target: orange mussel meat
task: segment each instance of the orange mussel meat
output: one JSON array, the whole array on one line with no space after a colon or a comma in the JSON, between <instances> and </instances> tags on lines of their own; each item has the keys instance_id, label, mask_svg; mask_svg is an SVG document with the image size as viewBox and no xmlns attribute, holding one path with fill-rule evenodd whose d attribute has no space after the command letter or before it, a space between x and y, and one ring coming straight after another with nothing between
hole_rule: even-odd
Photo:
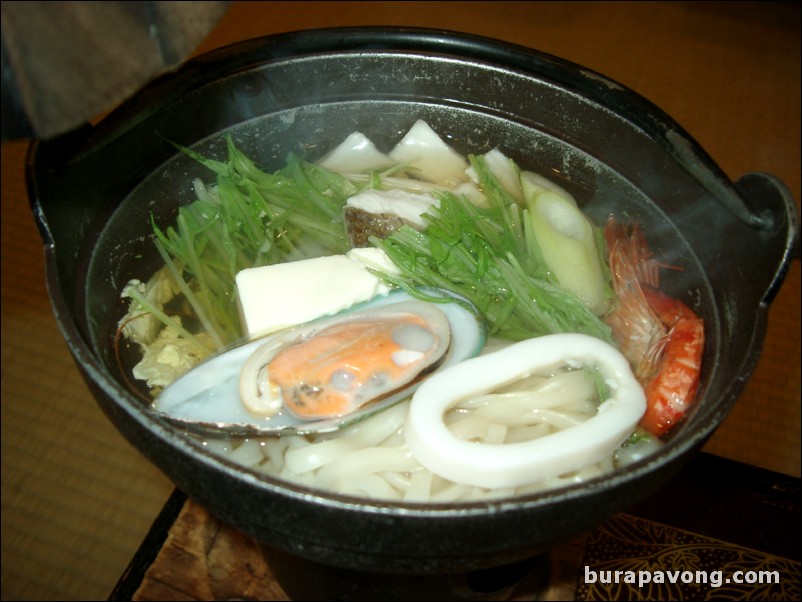
<instances>
[{"instance_id":1,"label":"orange mussel meat","mask_svg":"<svg viewBox=\"0 0 802 602\"><path fill-rule=\"evenodd\" d=\"M288 347L279 352L269 363L269 377L272 385L280 388L285 407L294 414L303 418L316 418L346 414L369 402L373 401L413 380L432 365L431 355L438 349L437 335L428 328L425 320L411 314L390 319L358 320L332 326L318 333L310 339Z\"/></svg>"}]
</instances>

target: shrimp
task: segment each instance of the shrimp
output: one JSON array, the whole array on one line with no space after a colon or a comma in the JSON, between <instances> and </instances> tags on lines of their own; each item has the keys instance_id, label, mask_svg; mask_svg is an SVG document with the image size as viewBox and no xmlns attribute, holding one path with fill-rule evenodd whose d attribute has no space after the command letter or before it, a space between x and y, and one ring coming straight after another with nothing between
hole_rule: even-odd
<instances>
[{"instance_id":1,"label":"shrimp","mask_svg":"<svg viewBox=\"0 0 802 602\"><path fill-rule=\"evenodd\" d=\"M685 415L693 401L698 388L704 342L704 322L685 304L658 291L660 267L665 267L653 258L639 226L622 225L611 219L606 226L605 233L613 285L619 304L606 318L614 338L631 364L636 377L646 391L647 409L639 425L656 436L663 436Z\"/></svg>"},{"instance_id":2,"label":"shrimp","mask_svg":"<svg viewBox=\"0 0 802 602\"><path fill-rule=\"evenodd\" d=\"M646 387L647 409L641 420L641 426L656 436L663 435L684 416L693 401L698 388L704 341L704 332L703 321L686 305L680 300L671 298L656 290L644 288L644 292L650 305L657 313L667 328L667 332L662 345L660 365L659 370Z\"/></svg>"}]
</instances>

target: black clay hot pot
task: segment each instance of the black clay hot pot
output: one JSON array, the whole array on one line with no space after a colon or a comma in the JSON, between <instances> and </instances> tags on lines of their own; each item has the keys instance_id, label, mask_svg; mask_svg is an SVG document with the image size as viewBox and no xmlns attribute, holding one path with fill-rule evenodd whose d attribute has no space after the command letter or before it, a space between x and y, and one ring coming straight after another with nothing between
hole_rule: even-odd
<instances>
[{"instance_id":1,"label":"black clay hot pot","mask_svg":"<svg viewBox=\"0 0 802 602\"><path fill-rule=\"evenodd\" d=\"M334 567L396 574L453 573L485 568L526 559L594 525L665 484L726 417L753 370L763 342L768 307L797 248L797 210L785 187L771 176L750 173L733 184L677 123L643 98L604 77L573 64L520 47L450 32L372 28L298 32L248 41L203 56L155 82L100 123L63 138L31 145L28 169L31 204L45 244L47 279L55 315L77 364L102 409L126 438L197 503L278 553ZM528 168L549 175L571 191L589 214L601 222L611 212L641 221L659 258L685 267L664 282L671 293L689 303L705 320L707 335L699 402L659 454L594 482L529 497L456 505L403 505L329 495L255 475L206 452L197 441L154 417L124 383L111 344L124 308L118 294L127 279L149 273L142 265L156 266L150 219L168 224L178 204L192 200L191 179L209 177L204 168L176 151L169 140L224 159L223 133L230 133L243 150L268 168L278 169L290 150L314 159L358 129L387 151L417 119L424 119L462 153L496 146Z\"/></svg>"}]
</instances>

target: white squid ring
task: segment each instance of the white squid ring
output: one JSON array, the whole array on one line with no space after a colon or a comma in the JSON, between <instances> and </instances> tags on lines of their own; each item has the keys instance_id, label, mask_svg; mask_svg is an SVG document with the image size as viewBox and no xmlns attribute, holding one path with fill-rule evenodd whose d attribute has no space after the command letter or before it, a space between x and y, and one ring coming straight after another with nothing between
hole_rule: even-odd
<instances>
[{"instance_id":1,"label":"white squid ring","mask_svg":"<svg viewBox=\"0 0 802 602\"><path fill-rule=\"evenodd\" d=\"M520 486L575 471L612 453L631 433L646 409L645 392L633 374L629 364L620 352L600 339L580 334L558 334L544 336L520 342L496 352L466 360L428 378L413 395L404 431L407 444L420 463L435 474L457 483L486 488ZM485 393L533 372L557 363L566 363L573 366L583 365L599 369L610 391L610 397L600 404L596 415L577 425L530 441L506 444L489 444L460 440L448 429L443 420L446 410L465 399Z\"/></svg>"}]
</instances>

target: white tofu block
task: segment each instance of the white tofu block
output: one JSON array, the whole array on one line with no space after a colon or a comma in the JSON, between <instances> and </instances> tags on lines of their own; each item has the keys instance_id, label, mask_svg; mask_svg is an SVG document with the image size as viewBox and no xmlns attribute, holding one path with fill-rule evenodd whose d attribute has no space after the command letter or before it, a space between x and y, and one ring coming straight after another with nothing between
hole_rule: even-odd
<instances>
[{"instance_id":1,"label":"white tofu block","mask_svg":"<svg viewBox=\"0 0 802 602\"><path fill-rule=\"evenodd\" d=\"M389 288L361 262L342 255L336 255L241 270L236 277L241 317L248 338L254 338L342 311L355 304L366 301L389 292Z\"/></svg>"}]
</instances>

